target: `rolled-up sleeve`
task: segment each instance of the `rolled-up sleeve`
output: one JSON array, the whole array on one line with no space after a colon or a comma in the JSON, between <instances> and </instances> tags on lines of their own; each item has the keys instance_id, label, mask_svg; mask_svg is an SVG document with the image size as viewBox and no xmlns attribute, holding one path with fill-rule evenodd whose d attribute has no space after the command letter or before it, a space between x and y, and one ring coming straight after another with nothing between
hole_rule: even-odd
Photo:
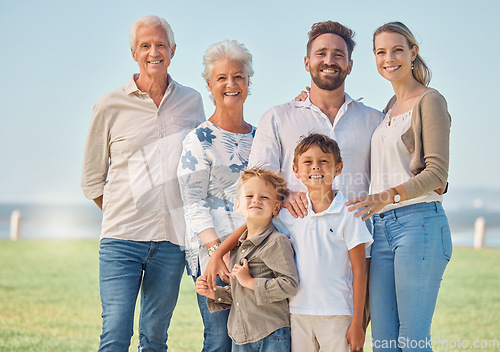
<instances>
[{"instance_id":1,"label":"rolled-up sleeve","mask_svg":"<svg viewBox=\"0 0 500 352\"><path fill-rule=\"evenodd\" d=\"M207 305L211 313L223 310L230 309L233 301L232 296L231 287L232 286L228 285L223 287L217 287L217 290L213 293L215 293L215 300L207 298Z\"/></svg>"},{"instance_id":2,"label":"rolled-up sleeve","mask_svg":"<svg viewBox=\"0 0 500 352\"><path fill-rule=\"evenodd\" d=\"M108 173L109 163L109 122L106 114L106 110L99 101L94 105L93 114L85 146L83 163L81 181L81 187L86 198L90 199L94 199L102 196Z\"/></svg>"},{"instance_id":3,"label":"rolled-up sleeve","mask_svg":"<svg viewBox=\"0 0 500 352\"><path fill-rule=\"evenodd\" d=\"M275 273L276 278L255 278L254 285L254 289L257 305L262 305L286 299L295 295L298 289L298 276L294 258L294 252L290 241L286 236L282 235L274 239L266 248L265 255L263 252L262 257L267 267Z\"/></svg>"}]
</instances>

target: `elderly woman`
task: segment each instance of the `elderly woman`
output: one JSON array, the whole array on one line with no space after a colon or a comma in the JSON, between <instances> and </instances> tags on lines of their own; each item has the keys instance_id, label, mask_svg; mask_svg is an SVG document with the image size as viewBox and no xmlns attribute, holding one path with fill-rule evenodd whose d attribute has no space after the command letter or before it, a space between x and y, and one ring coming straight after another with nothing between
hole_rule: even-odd
<instances>
[{"instance_id":1,"label":"elderly woman","mask_svg":"<svg viewBox=\"0 0 500 352\"><path fill-rule=\"evenodd\" d=\"M167 72L176 47L172 30L165 20L155 16L146 16L135 21L130 30L130 45L133 58L139 65L139 74L134 74L124 86L100 98L95 105L86 145L81 184L86 197L94 200L103 211L102 227L99 256L99 276L103 323L99 351L128 351L133 330L134 313L138 292L142 289L139 337L141 351L166 351L167 332L172 314L176 304L185 261L183 248L185 228L176 171L181 151L181 142L188 133L204 121L202 101L198 92L175 82Z\"/></svg>"},{"instance_id":2,"label":"elderly woman","mask_svg":"<svg viewBox=\"0 0 500 352\"><path fill-rule=\"evenodd\" d=\"M248 94L250 78L253 74L252 65L252 57L245 46L235 41L226 40L211 46L204 56L204 69L203 76L211 93L211 97L215 105L215 111L211 117L188 135L183 143L183 150L178 169L178 173L187 228L186 253L188 273L195 279L203 274L210 255L228 235L244 223L244 219L235 209L236 183L242 170L247 164L252 142L256 129L243 119L243 106ZM199 308L205 326L203 351L231 351L231 340L228 336L227 329L228 310L211 314L208 310L205 296L197 295Z\"/></svg>"},{"instance_id":3,"label":"elderly woman","mask_svg":"<svg viewBox=\"0 0 500 352\"><path fill-rule=\"evenodd\" d=\"M379 27L374 33L373 46L378 72L391 83L395 94L385 109L386 116L373 135L371 143L371 195L351 200L351 210L362 209L356 214L364 219L374 216L374 242L372 248L369 285L374 351L432 351L430 329L441 280L452 253L452 244L447 218L442 206L442 193L447 182L449 159L449 140L451 120L445 99L437 90L429 88L430 72L419 52L419 48L411 31L401 22L392 22Z\"/></svg>"}]
</instances>

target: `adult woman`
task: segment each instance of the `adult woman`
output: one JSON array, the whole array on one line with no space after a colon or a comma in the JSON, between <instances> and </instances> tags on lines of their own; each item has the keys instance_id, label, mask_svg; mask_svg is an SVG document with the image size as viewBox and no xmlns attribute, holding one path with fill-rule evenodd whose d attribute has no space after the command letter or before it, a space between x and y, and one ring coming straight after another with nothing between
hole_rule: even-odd
<instances>
[{"instance_id":1,"label":"adult woman","mask_svg":"<svg viewBox=\"0 0 500 352\"><path fill-rule=\"evenodd\" d=\"M251 146L256 129L243 120L243 106L248 94L249 80L253 74L252 65L252 56L242 44L227 40L212 45L203 56L205 69L203 74L215 105L215 111L211 117L188 135L184 141L182 154L178 170L187 228L187 244L186 257L188 270L194 279L203 274L210 255L227 236L244 223L243 217L236 212L234 204L236 192L236 183L240 172L247 164ZM204 324L204 344L203 351L231 351L231 343L227 330L228 310L210 314L206 302L206 297L197 294L199 308Z\"/></svg>"},{"instance_id":2,"label":"adult woman","mask_svg":"<svg viewBox=\"0 0 500 352\"><path fill-rule=\"evenodd\" d=\"M430 72L419 54L419 48L410 30L401 22L390 22L375 30L373 38L374 50L378 72L392 84L395 94L385 109L386 117L374 133L372 138L371 195L351 200L348 204L354 204L349 210L362 209L356 214L364 219L374 216L374 242L372 248L369 285L374 351L432 351L430 344L430 328L441 279L451 255L451 238L446 216L442 207L442 191L446 184L448 172L450 119L445 98L437 91L428 87Z\"/></svg>"},{"instance_id":3,"label":"adult woman","mask_svg":"<svg viewBox=\"0 0 500 352\"><path fill-rule=\"evenodd\" d=\"M182 214L176 172L181 150L181 142L187 134L204 120L203 108L200 94L193 89L180 85L172 79L167 70L176 48L172 30L166 21L156 16L144 16L135 21L130 30L130 46L133 58L139 65L140 73L133 75L125 86L101 97L95 105L86 145L81 184L86 197L94 200L103 211L103 217L99 256L99 274L103 324L99 351L127 351L133 331L134 312L138 293L141 288L141 315L139 327L140 351L166 351L167 330L177 299L185 261L184 250L184 223L178 213Z\"/></svg>"}]
</instances>

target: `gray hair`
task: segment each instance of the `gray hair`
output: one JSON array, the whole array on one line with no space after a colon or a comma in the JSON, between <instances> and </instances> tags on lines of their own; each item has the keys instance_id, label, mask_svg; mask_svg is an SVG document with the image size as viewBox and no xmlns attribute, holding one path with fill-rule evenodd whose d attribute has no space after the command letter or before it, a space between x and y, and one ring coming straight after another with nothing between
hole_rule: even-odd
<instances>
[{"instance_id":1,"label":"gray hair","mask_svg":"<svg viewBox=\"0 0 500 352\"><path fill-rule=\"evenodd\" d=\"M204 70L202 76L206 81L210 80L215 63L219 60L223 58L240 61L244 67L245 73L250 80L254 73L252 66L252 56L246 47L242 44L234 40L225 40L214 44L209 47L203 57Z\"/></svg>"},{"instance_id":2,"label":"gray hair","mask_svg":"<svg viewBox=\"0 0 500 352\"><path fill-rule=\"evenodd\" d=\"M157 16L153 15L147 15L149 16L144 16L137 19L132 25L130 29L129 36L130 47L133 52L136 48L136 37L138 28L143 25L157 26L163 29L167 35L168 45L172 48L175 44L174 34L170 26L166 20Z\"/></svg>"}]
</instances>

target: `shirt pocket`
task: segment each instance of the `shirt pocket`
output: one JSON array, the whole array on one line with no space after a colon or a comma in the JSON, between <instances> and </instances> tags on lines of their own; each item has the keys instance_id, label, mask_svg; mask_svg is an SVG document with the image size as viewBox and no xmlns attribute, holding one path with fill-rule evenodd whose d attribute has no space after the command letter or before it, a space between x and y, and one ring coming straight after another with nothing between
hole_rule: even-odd
<instances>
[{"instance_id":1,"label":"shirt pocket","mask_svg":"<svg viewBox=\"0 0 500 352\"><path fill-rule=\"evenodd\" d=\"M258 257L251 257L248 262L249 262L249 267L250 275L254 278L270 278L274 277L274 276L273 272L269 269L263 260Z\"/></svg>"}]
</instances>

